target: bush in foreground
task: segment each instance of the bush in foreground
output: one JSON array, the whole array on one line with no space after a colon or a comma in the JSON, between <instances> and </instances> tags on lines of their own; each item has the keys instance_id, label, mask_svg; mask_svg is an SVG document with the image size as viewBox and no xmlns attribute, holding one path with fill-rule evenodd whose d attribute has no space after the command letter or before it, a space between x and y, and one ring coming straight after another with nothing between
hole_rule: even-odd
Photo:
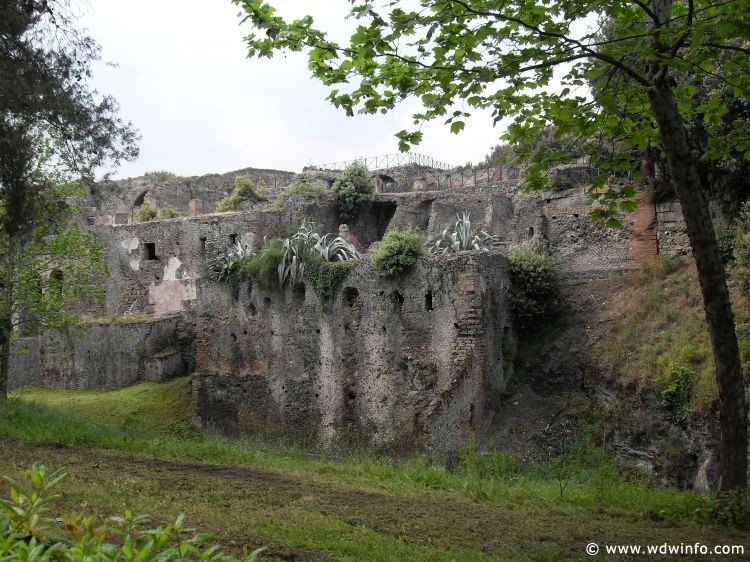
<instances>
[{"instance_id":1,"label":"bush in foreground","mask_svg":"<svg viewBox=\"0 0 750 562\"><path fill-rule=\"evenodd\" d=\"M27 474L29 483L21 483L7 476L2 477L8 482L11 492L10 500L0 500L0 560L19 561L129 561L136 560L144 562L154 560L162 562L184 560L234 562L238 559L219 552L218 547L210 545L210 534L193 534L193 530L184 528L184 517L181 513L173 524L147 529L148 517L134 515L127 510L122 516L110 517L111 526L96 526L93 516L79 515L56 519L48 515L48 506L61 497L56 491L66 475L60 471L49 475L43 465L34 465ZM257 549L243 558L247 562L254 562L264 549Z\"/></svg>"}]
</instances>

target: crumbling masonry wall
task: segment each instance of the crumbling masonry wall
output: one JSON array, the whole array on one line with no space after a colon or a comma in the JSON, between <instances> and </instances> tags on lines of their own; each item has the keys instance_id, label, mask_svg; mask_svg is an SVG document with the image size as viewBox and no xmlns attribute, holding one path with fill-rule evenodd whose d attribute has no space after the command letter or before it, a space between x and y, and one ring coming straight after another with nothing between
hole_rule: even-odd
<instances>
[{"instance_id":1,"label":"crumbling masonry wall","mask_svg":"<svg viewBox=\"0 0 750 562\"><path fill-rule=\"evenodd\" d=\"M336 298L322 303L308 281L302 288L281 290L255 286L242 288L238 300L233 300L225 286L207 281L198 283L196 373L193 384L196 422L205 427L219 427L230 433L277 433L303 441L312 441L329 448L352 441L403 450L428 448L441 456L454 452L468 442L481 441L491 417L493 402L505 386L506 376L502 353L504 337L511 337L506 299L508 284L506 259L498 254L463 253L447 257L422 258L412 272L396 282L379 278L368 263L355 267L349 274Z\"/></svg>"},{"instance_id":2,"label":"crumbling masonry wall","mask_svg":"<svg viewBox=\"0 0 750 562\"><path fill-rule=\"evenodd\" d=\"M111 389L120 388L147 381L160 382L191 373L194 368L194 323L191 315L173 315L159 318L137 318L137 322L110 320L86 324L80 333L74 332L36 337L21 337L13 343L9 381L9 389L25 386L86 389L106 388Z\"/></svg>"}]
</instances>

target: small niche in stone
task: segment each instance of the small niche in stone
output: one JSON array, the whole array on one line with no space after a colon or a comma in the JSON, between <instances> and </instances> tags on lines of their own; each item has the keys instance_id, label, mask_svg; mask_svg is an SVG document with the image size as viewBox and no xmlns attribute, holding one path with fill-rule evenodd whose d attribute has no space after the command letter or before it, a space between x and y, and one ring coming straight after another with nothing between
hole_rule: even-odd
<instances>
[{"instance_id":1,"label":"small niche in stone","mask_svg":"<svg viewBox=\"0 0 750 562\"><path fill-rule=\"evenodd\" d=\"M201 253L204 253L204 255L206 251L206 247L207 237L206 236L201 236L199 240L200 242L201 249Z\"/></svg>"},{"instance_id":2,"label":"small niche in stone","mask_svg":"<svg viewBox=\"0 0 750 562\"><path fill-rule=\"evenodd\" d=\"M428 311L432 311L433 309L433 295L432 291L428 291L425 295L425 310Z\"/></svg>"},{"instance_id":3,"label":"small niche in stone","mask_svg":"<svg viewBox=\"0 0 750 562\"><path fill-rule=\"evenodd\" d=\"M144 256L146 260L157 260L158 258L156 251L155 243L144 243Z\"/></svg>"},{"instance_id":4,"label":"small niche in stone","mask_svg":"<svg viewBox=\"0 0 750 562\"><path fill-rule=\"evenodd\" d=\"M533 238L534 234L534 229L533 227L529 227L528 230L528 237L529 239Z\"/></svg>"},{"instance_id":5,"label":"small niche in stone","mask_svg":"<svg viewBox=\"0 0 750 562\"><path fill-rule=\"evenodd\" d=\"M352 307L356 304L359 298L359 294L358 289L351 287L346 287L343 292L344 301L347 306Z\"/></svg>"},{"instance_id":6,"label":"small niche in stone","mask_svg":"<svg viewBox=\"0 0 750 562\"><path fill-rule=\"evenodd\" d=\"M231 245L235 245L237 243L237 239L238 235L236 234L230 234L229 237Z\"/></svg>"}]
</instances>

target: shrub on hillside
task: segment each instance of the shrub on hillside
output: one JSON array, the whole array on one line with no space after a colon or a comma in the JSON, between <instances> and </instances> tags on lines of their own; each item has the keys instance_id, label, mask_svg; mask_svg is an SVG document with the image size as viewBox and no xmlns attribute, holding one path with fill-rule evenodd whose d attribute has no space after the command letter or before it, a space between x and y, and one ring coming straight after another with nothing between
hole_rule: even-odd
<instances>
[{"instance_id":1,"label":"shrub on hillside","mask_svg":"<svg viewBox=\"0 0 750 562\"><path fill-rule=\"evenodd\" d=\"M666 375L667 384L661 393L661 397L662 405L668 409L677 423L683 422L687 415L689 403L691 399L693 388L698 378L697 373L682 363L675 363Z\"/></svg>"},{"instance_id":2,"label":"shrub on hillside","mask_svg":"<svg viewBox=\"0 0 750 562\"><path fill-rule=\"evenodd\" d=\"M301 175L292 186L288 188L280 194L278 196L274 204L274 209L280 209L285 203L290 196L305 193L321 193L325 191L325 188L312 177L308 175Z\"/></svg>"},{"instance_id":3,"label":"shrub on hillside","mask_svg":"<svg viewBox=\"0 0 750 562\"><path fill-rule=\"evenodd\" d=\"M375 195L375 185L370 173L367 168L356 162L346 168L333 184L332 188L336 195L337 208L340 218L345 221L353 220L366 208Z\"/></svg>"},{"instance_id":4,"label":"shrub on hillside","mask_svg":"<svg viewBox=\"0 0 750 562\"><path fill-rule=\"evenodd\" d=\"M562 299L559 270L556 263L546 250L537 248L531 249L515 248L510 255L510 303L514 321L521 331L526 331L555 316L560 312Z\"/></svg>"},{"instance_id":5,"label":"shrub on hillside","mask_svg":"<svg viewBox=\"0 0 750 562\"><path fill-rule=\"evenodd\" d=\"M49 505L61 497L56 491L66 475L59 471L49 475L43 465L34 465L28 473L28 483L22 483L4 475L11 491L10 499L0 501L0 560L16 561L95 560L138 560L146 562L152 560L195 560L215 562L237 562L236 558L220 553L217 547L209 544L210 536L206 534L191 535L191 530L185 528L182 513L171 525L147 528L148 517L136 516L129 512L110 518L111 526L96 526L94 516L79 515L56 518L49 515ZM254 562L264 549L258 549L245 557L245 562Z\"/></svg>"},{"instance_id":6,"label":"shrub on hillside","mask_svg":"<svg viewBox=\"0 0 750 562\"><path fill-rule=\"evenodd\" d=\"M384 239L380 242L372 257L372 262L376 272L382 277L391 278L399 276L407 272L415 265L418 258L425 254L424 237L418 232L414 230L402 230L394 229L386 235Z\"/></svg>"},{"instance_id":7,"label":"shrub on hillside","mask_svg":"<svg viewBox=\"0 0 750 562\"><path fill-rule=\"evenodd\" d=\"M157 218L157 211L149 203L145 202L138 209L137 217L139 222L148 222L153 220Z\"/></svg>"},{"instance_id":8,"label":"shrub on hillside","mask_svg":"<svg viewBox=\"0 0 750 562\"><path fill-rule=\"evenodd\" d=\"M262 189L256 186L255 182L248 176L236 176L233 190L225 195L217 204L216 208L217 212L227 212L236 210L239 203L244 200L252 200L257 201L261 199L261 194L258 192Z\"/></svg>"}]
</instances>

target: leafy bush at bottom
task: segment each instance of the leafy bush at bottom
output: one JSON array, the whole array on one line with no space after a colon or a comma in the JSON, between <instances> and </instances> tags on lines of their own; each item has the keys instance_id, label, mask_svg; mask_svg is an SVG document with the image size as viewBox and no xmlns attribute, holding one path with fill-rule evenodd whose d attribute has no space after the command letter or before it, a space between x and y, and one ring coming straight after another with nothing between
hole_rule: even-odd
<instances>
[{"instance_id":1,"label":"leafy bush at bottom","mask_svg":"<svg viewBox=\"0 0 750 562\"><path fill-rule=\"evenodd\" d=\"M25 484L4 476L10 487L11 497L7 500L0 500L0 561L47 562L59 561L74 562L116 562L134 561L145 562L156 560L160 562L185 561L236 562L237 558L219 552L218 547L210 544L210 534L195 534L184 526L184 517L181 513L173 524L147 529L148 517L134 515L127 510L122 516L110 517L111 526L97 526L93 516L80 515L62 518L62 525L48 515L48 506L61 496L54 492L66 476L60 471L48 475L44 466L34 465L27 474L29 482ZM245 555L245 562L254 562L265 548Z\"/></svg>"}]
</instances>

